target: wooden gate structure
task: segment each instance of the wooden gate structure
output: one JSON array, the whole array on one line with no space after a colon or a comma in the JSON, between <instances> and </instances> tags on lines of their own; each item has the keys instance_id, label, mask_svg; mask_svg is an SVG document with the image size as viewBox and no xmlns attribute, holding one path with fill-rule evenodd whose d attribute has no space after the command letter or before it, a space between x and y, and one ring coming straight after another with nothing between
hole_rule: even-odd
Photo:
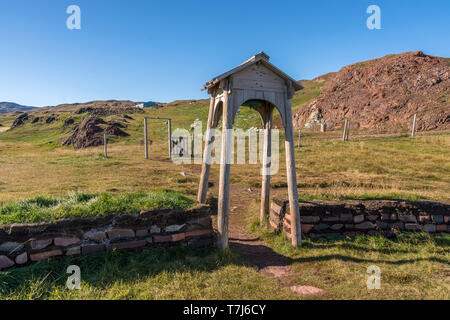
<instances>
[{"instance_id":1,"label":"wooden gate structure","mask_svg":"<svg viewBox=\"0 0 450 320\"><path fill-rule=\"evenodd\" d=\"M291 100L295 91L303 89L303 86L269 62L269 56L262 51L237 67L214 78L205 84L202 90L207 90L211 96L201 175L197 201L205 204L210 170L210 162L214 139L214 130L217 126L222 115L222 136L218 206L218 248L228 248L228 223L230 184L230 158L233 140L232 129L237 110L241 105L251 103L260 115L263 123L264 135L262 183L260 219L263 223L265 215L269 213L271 150L271 134L273 113L274 107L279 111L285 131L285 142L286 162L292 241L293 246L301 246L301 233L295 165L294 143Z\"/></svg>"}]
</instances>

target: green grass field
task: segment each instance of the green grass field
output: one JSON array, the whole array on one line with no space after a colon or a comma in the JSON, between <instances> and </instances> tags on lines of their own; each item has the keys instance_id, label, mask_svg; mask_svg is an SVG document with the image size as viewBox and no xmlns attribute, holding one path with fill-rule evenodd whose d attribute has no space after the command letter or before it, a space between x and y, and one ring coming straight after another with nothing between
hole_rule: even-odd
<instances>
[{"instance_id":1,"label":"green grass field","mask_svg":"<svg viewBox=\"0 0 450 320\"><path fill-rule=\"evenodd\" d=\"M61 140L71 133L60 129L68 114L60 114L58 121L49 125L25 126L0 134L0 224L52 220L56 218L107 214L113 212L134 213L142 209L164 206L184 208L193 204L196 197L201 165L173 164L167 156L167 127L163 121L150 120L150 160L144 159L144 147L139 143L143 138L143 116L173 118L173 128L188 128L199 117L205 125L208 109L208 100L191 105L186 101L178 101L158 109L148 109L142 114L133 114L125 130L130 136L110 140L108 160L102 156L103 146L74 151L71 147L61 147ZM288 288L276 279L262 274L235 251L220 252L215 249L192 250L175 248L171 250L154 250L132 253L110 252L94 256L44 261L26 267L0 272L0 299L233 299L299 299ZM365 237L313 240L305 240L303 248L293 249L284 237L256 228L254 222L259 213L258 204L260 180L260 164L252 165L233 165L231 169L231 183L253 189L252 193L233 196L230 206L248 200L247 210L238 213L248 232L260 236L273 251L289 259L291 271L287 284L312 285L324 289L326 294L315 298L330 299L448 299L449 277L449 238L418 235L391 240L375 237ZM297 177L300 199L358 199L391 198L418 200L425 199L450 202L450 131L419 133L414 139L407 135L387 136L352 136L349 142L340 141L341 131L332 131L327 133L303 132L302 147L295 150ZM287 197L283 137L281 133L279 171L271 178L272 196ZM82 273L82 290L70 291L65 288L66 269L69 264L81 265ZM367 267L373 264L382 269L382 290L368 291L365 284ZM244 129L260 125L259 115L248 108L241 108L240 127ZM294 97L294 107L298 108L320 92L320 83L310 82L304 95ZM211 179L215 184L209 193L216 197L219 167L216 163L211 170ZM14 118L0 117L0 123L9 127ZM82 114L75 121L81 121Z\"/></svg>"}]
</instances>

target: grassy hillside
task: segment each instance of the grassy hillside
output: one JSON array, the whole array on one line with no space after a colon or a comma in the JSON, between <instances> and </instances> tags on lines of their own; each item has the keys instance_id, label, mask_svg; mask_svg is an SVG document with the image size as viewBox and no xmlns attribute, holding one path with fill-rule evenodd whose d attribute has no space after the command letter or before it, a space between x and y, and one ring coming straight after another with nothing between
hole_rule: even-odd
<instances>
[{"instance_id":1,"label":"grassy hillside","mask_svg":"<svg viewBox=\"0 0 450 320\"><path fill-rule=\"evenodd\" d=\"M243 188L231 197L231 219L245 230L264 239L266 245L277 254L287 257L291 271L285 283L261 273L234 250L220 252L213 248L198 250L179 248L127 253L113 251L92 256L42 261L31 266L0 272L0 299L300 299L289 290L289 285L313 285L325 290L325 294L314 298L331 299L448 299L448 282L449 246L448 237L432 237L420 235L392 240L376 237L365 237L313 240L305 240L302 248L293 249L286 238L255 226L259 212L260 164L231 166L231 183ZM199 117L205 126L209 104L206 100L191 104L187 101L175 101L165 107L132 114L125 130L130 136L110 139L108 159L103 159L103 146L77 150L70 147L61 147L61 140L72 132L61 129L67 117L73 117L76 125L86 114L76 115L66 112L55 112L58 120L48 125L42 120L36 124L29 123L0 135L0 223L51 220L64 217L106 214L114 211L133 212L144 206L187 206L195 201L201 168L199 164L175 165L167 156L167 127L162 120L149 120L150 159L144 159L143 132L143 117L169 117L173 119L173 128L188 128ZM407 136L350 136L350 142L342 142L340 130L325 133L307 132L302 135L302 147L295 149L297 177L300 199L357 199L378 198L427 199L450 202L450 131L420 133L414 138ZM287 197L283 135L281 131L279 169L271 178L272 196ZM66 267L73 264L80 265L82 272L82 290L65 290ZM365 284L367 267L373 264L382 267L382 290L368 291ZM308 100L319 94L322 82L305 82L306 90L295 95L293 107L298 109ZM241 108L240 127L245 129L260 125L259 115L248 108ZM210 199L217 196L219 165L214 164L211 169ZM0 116L0 123L10 125L14 119ZM245 210L237 212L232 208L243 204ZM109 115L104 120L114 120L118 115Z\"/></svg>"}]
</instances>

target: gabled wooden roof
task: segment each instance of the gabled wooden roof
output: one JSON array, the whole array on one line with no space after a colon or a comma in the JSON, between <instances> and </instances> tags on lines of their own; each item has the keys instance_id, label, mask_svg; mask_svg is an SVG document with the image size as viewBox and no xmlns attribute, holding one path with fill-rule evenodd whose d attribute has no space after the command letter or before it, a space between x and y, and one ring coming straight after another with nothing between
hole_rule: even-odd
<instances>
[{"instance_id":1,"label":"gabled wooden roof","mask_svg":"<svg viewBox=\"0 0 450 320\"><path fill-rule=\"evenodd\" d=\"M264 52L260 52L244 62L238 66L216 77L209 81L203 86L202 91L213 87L217 85L221 80L226 78L233 74L242 70L250 66L259 62L266 66L269 69L275 73L279 76L284 79L292 82L293 89L296 91L300 90L304 88L301 84L283 72L271 63L269 61L270 57L266 54Z\"/></svg>"}]
</instances>

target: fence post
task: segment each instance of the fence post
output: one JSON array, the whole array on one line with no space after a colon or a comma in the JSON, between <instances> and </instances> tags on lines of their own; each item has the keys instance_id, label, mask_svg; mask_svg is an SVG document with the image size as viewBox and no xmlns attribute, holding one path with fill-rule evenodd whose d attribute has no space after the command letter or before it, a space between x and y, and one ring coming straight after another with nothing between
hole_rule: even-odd
<instances>
[{"instance_id":1,"label":"fence post","mask_svg":"<svg viewBox=\"0 0 450 320\"><path fill-rule=\"evenodd\" d=\"M346 139L347 125L348 125L347 118L344 123L344 129L343 134L342 141L346 141Z\"/></svg>"},{"instance_id":2,"label":"fence post","mask_svg":"<svg viewBox=\"0 0 450 320\"><path fill-rule=\"evenodd\" d=\"M106 160L108 158L107 153L107 137L105 132L104 135L104 155Z\"/></svg>"},{"instance_id":3,"label":"fence post","mask_svg":"<svg viewBox=\"0 0 450 320\"><path fill-rule=\"evenodd\" d=\"M149 158L148 149L148 131L147 122L147 118L144 118L144 135L145 151L145 158L147 159Z\"/></svg>"},{"instance_id":4,"label":"fence post","mask_svg":"<svg viewBox=\"0 0 450 320\"><path fill-rule=\"evenodd\" d=\"M301 146L301 129L299 129L298 132L298 148L302 147Z\"/></svg>"},{"instance_id":5,"label":"fence post","mask_svg":"<svg viewBox=\"0 0 450 320\"><path fill-rule=\"evenodd\" d=\"M171 138L172 134L171 119L168 119L168 137L169 153L169 158L171 158L172 152L172 147Z\"/></svg>"},{"instance_id":6,"label":"fence post","mask_svg":"<svg viewBox=\"0 0 450 320\"><path fill-rule=\"evenodd\" d=\"M347 120L347 124L346 135L346 141L350 140L349 139L349 133L350 127L349 120Z\"/></svg>"},{"instance_id":7,"label":"fence post","mask_svg":"<svg viewBox=\"0 0 450 320\"><path fill-rule=\"evenodd\" d=\"M413 123L411 136L414 137L415 135L416 126L416 122L417 114L414 114Z\"/></svg>"}]
</instances>

